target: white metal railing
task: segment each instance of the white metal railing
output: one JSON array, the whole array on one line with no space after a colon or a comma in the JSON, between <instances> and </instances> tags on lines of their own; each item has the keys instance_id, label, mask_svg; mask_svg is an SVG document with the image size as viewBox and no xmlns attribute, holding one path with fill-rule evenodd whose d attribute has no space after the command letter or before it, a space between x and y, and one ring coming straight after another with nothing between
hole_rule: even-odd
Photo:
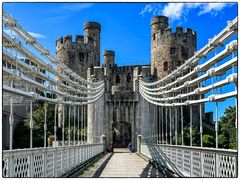
<instances>
[{"instance_id":1,"label":"white metal railing","mask_svg":"<svg viewBox=\"0 0 240 180\"><path fill-rule=\"evenodd\" d=\"M191 147L187 146L164 145L164 144L159 145L151 144L141 144L141 153L146 156L164 166L187 177L237 177L237 150L218 149L212 148Z\"/></svg>"},{"instance_id":2,"label":"white metal railing","mask_svg":"<svg viewBox=\"0 0 240 180\"><path fill-rule=\"evenodd\" d=\"M86 145L78 145L58 147L40 148L14 150L8 151L10 150L3 151L2 167L2 171L3 177L58 177L63 175L69 172L81 164L85 162L91 158L104 151L104 144L88 144Z\"/></svg>"}]
</instances>

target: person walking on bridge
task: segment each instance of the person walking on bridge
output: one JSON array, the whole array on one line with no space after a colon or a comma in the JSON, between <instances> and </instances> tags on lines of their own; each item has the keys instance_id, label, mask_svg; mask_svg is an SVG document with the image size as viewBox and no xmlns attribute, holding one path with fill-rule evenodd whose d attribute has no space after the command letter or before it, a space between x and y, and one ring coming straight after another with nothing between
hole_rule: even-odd
<instances>
[{"instance_id":1,"label":"person walking on bridge","mask_svg":"<svg viewBox=\"0 0 240 180\"><path fill-rule=\"evenodd\" d=\"M133 146L131 142L128 144L128 148L129 152L133 152L132 151Z\"/></svg>"}]
</instances>

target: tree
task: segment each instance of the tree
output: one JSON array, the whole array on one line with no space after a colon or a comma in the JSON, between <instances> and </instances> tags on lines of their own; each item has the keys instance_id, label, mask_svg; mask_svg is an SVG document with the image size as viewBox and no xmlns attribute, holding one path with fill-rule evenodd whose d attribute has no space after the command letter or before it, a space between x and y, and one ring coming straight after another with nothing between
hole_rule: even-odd
<instances>
[{"instance_id":1,"label":"tree","mask_svg":"<svg viewBox=\"0 0 240 180\"><path fill-rule=\"evenodd\" d=\"M236 107L232 107L230 106L229 108L225 109L224 115L220 118L219 125L219 147L221 148L232 149L236 149L237 147L236 130L235 124L236 116Z\"/></svg>"},{"instance_id":2,"label":"tree","mask_svg":"<svg viewBox=\"0 0 240 180\"><path fill-rule=\"evenodd\" d=\"M208 134L204 134L206 135L203 135L203 147L215 147L215 140L214 136Z\"/></svg>"},{"instance_id":3,"label":"tree","mask_svg":"<svg viewBox=\"0 0 240 180\"><path fill-rule=\"evenodd\" d=\"M33 115L33 147L43 147L44 145L44 116L45 112L44 107L44 103L40 103L34 106ZM28 117L22 121L18 124L14 133L14 138L13 147L14 149L21 148L29 148L30 146L30 129L29 125L30 121L30 117ZM49 138L53 139L54 131L54 122L55 118L54 117L55 105L53 104L47 104L47 121L46 119L47 127L47 138ZM68 113L65 113L65 127L64 129L65 133L64 137L65 141L68 141L69 137L70 137L68 133L69 119ZM71 140L73 140L74 132L74 118L72 113L71 112L70 121L70 128ZM61 128L57 128L57 140L62 140L62 128L60 127ZM80 127L79 132L79 133L84 134L84 138L86 139L86 133L87 129L86 130L86 124L85 127L81 129ZM75 140L78 140L78 137L77 120L76 118L75 127Z\"/></svg>"},{"instance_id":4,"label":"tree","mask_svg":"<svg viewBox=\"0 0 240 180\"><path fill-rule=\"evenodd\" d=\"M43 147L44 145L44 103L40 103L34 107L33 116L33 147ZM14 138L13 147L16 148L29 148L30 146L30 129L29 125L30 121L30 117L28 117L18 124L14 133ZM47 106L47 137L54 134L54 105L50 104L46 104Z\"/></svg>"}]
</instances>

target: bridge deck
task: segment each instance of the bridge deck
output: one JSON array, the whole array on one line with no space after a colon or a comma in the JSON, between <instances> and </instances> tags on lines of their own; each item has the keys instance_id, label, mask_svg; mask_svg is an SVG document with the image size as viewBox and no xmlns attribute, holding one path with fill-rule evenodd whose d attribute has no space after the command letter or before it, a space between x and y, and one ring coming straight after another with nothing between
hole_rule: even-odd
<instances>
[{"instance_id":1,"label":"bridge deck","mask_svg":"<svg viewBox=\"0 0 240 180\"><path fill-rule=\"evenodd\" d=\"M115 149L113 154L109 154L100 160L99 162L95 163L93 167L89 168L90 169L81 176L82 177L171 177L172 175L162 169L160 173L160 171L156 169L145 160L140 157L135 153L128 153L127 149Z\"/></svg>"}]
</instances>

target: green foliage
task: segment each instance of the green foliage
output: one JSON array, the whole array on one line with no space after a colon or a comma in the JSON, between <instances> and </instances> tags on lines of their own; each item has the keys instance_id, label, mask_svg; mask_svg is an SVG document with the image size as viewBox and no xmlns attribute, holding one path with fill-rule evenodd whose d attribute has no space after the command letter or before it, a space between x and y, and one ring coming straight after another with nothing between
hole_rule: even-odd
<instances>
[{"instance_id":1,"label":"green foliage","mask_svg":"<svg viewBox=\"0 0 240 180\"><path fill-rule=\"evenodd\" d=\"M214 136L208 134L204 134L206 135L203 135L203 147L215 147L215 140Z\"/></svg>"},{"instance_id":2,"label":"green foliage","mask_svg":"<svg viewBox=\"0 0 240 180\"><path fill-rule=\"evenodd\" d=\"M44 109L44 105L43 103L39 103L38 105L34 107L33 116L33 147L43 147L44 145L44 116L45 112ZM14 133L14 145L13 143L14 148L29 148L30 146L30 127L29 125L30 121L30 117L27 118L23 120L25 121L19 123L17 126L16 130ZM47 106L47 137L53 134L54 130L54 105L50 104L46 104Z\"/></svg>"},{"instance_id":3,"label":"green foliage","mask_svg":"<svg viewBox=\"0 0 240 180\"><path fill-rule=\"evenodd\" d=\"M182 141L181 136L176 137L175 135L172 139L172 144L175 144L177 139L177 144L180 145L182 144Z\"/></svg>"},{"instance_id":4,"label":"green foliage","mask_svg":"<svg viewBox=\"0 0 240 180\"><path fill-rule=\"evenodd\" d=\"M38 105L34 106L33 115L33 147L43 147L44 145L44 116L45 112L44 103L39 103ZM18 124L16 129L14 133L14 138L13 147L14 149L21 148L29 148L30 146L30 129L29 125L30 121L30 117L28 117ZM46 104L47 106L47 138L54 140L53 136L54 134L54 115L55 105L51 104ZM69 124L69 120L68 111L65 115L65 122L64 120L65 129L64 127L65 133L65 140L66 142L69 138L68 130ZM73 140L74 132L74 121L73 114L71 114L70 119L70 130L71 140ZM57 131L57 137L59 137L60 138L56 140L62 140L62 128L58 128ZM81 129L79 129L80 137L83 138L83 132L85 136L85 134L87 130L86 127ZM76 117L75 126L75 140L77 140L78 131L77 126L77 119ZM80 126L81 128L81 123ZM81 135L82 132L82 137Z\"/></svg>"},{"instance_id":5,"label":"green foliage","mask_svg":"<svg viewBox=\"0 0 240 180\"><path fill-rule=\"evenodd\" d=\"M198 131L199 133L199 131L197 126L192 126L192 145L195 146L199 146L200 144L200 139ZM188 124L187 126L183 128L184 138L184 145L188 145L189 147L190 143L190 127Z\"/></svg>"},{"instance_id":6,"label":"green foliage","mask_svg":"<svg viewBox=\"0 0 240 180\"><path fill-rule=\"evenodd\" d=\"M235 121L236 119L236 107L231 107L231 106L225 110L224 115L220 118L219 125L219 147L222 148L231 149L235 149L237 148L236 133Z\"/></svg>"}]
</instances>

